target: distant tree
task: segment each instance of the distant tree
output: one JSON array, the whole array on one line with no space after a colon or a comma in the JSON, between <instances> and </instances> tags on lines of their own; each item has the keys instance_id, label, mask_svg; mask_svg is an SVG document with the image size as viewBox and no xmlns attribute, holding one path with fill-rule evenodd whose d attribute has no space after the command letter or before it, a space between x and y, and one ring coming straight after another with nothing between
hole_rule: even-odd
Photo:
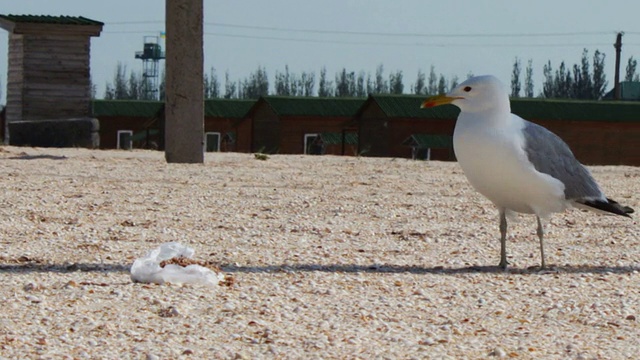
<instances>
[{"instance_id":1,"label":"distant tree","mask_svg":"<svg viewBox=\"0 0 640 360\"><path fill-rule=\"evenodd\" d=\"M398 70L394 73L390 73L389 78L389 92L392 94L402 94L404 90L403 77L402 70Z\"/></svg>"},{"instance_id":2,"label":"distant tree","mask_svg":"<svg viewBox=\"0 0 640 360\"><path fill-rule=\"evenodd\" d=\"M106 86L105 95L105 99L129 99L129 90L126 78L126 66L119 62L118 62L112 83L107 82Z\"/></svg>"},{"instance_id":3,"label":"distant tree","mask_svg":"<svg viewBox=\"0 0 640 360\"><path fill-rule=\"evenodd\" d=\"M553 79L551 62L549 61L543 66L543 73L544 77L542 94L541 95L546 98L554 98L554 90L555 88Z\"/></svg>"},{"instance_id":4,"label":"distant tree","mask_svg":"<svg viewBox=\"0 0 640 360\"><path fill-rule=\"evenodd\" d=\"M335 76L335 97L354 97L356 92L356 79L354 71L348 72L343 67L342 71Z\"/></svg>"},{"instance_id":5,"label":"distant tree","mask_svg":"<svg viewBox=\"0 0 640 360\"><path fill-rule=\"evenodd\" d=\"M458 86L459 82L458 76L454 75L451 80L450 83L449 90L451 90L456 87Z\"/></svg>"},{"instance_id":6,"label":"distant tree","mask_svg":"<svg viewBox=\"0 0 640 360\"><path fill-rule=\"evenodd\" d=\"M318 96L321 97L328 97L333 96L334 91L333 90L333 85L331 81L327 79L326 71L326 67L323 67L320 72L319 84L318 91Z\"/></svg>"},{"instance_id":7,"label":"distant tree","mask_svg":"<svg viewBox=\"0 0 640 360\"><path fill-rule=\"evenodd\" d=\"M533 60L529 59L525 72L524 91L524 96L528 98L533 98L534 96L533 70L532 61Z\"/></svg>"},{"instance_id":8,"label":"distant tree","mask_svg":"<svg viewBox=\"0 0 640 360\"><path fill-rule=\"evenodd\" d=\"M427 93L426 82L426 76L424 72L421 71L423 70L418 70L417 78L415 83L412 86L412 90L410 91L414 94L423 95Z\"/></svg>"},{"instance_id":9,"label":"distant tree","mask_svg":"<svg viewBox=\"0 0 640 360\"><path fill-rule=\"evenodd\" d=\"M434 95L438 94L438 80L437 76L435 72L435 69L433 65L431 65L428 79L427 90L427 94L430 95Z\"/></svg>"},{"instance_id":10,"label":"distant tree","mask_svg":"<svg viewBox=\"0 0 640 360\"><path fill-rule=\"evenodd\" d=\"M544 65L543 71L545 79L543 83L543 91L542 96L549 98L599 99L603 96L607 85L604 69L605 54L595 51L591 66L589 65L588 50L584 49L582 55L580 64L574 64L571 68L567 68L564 61L561 62L559 67L552 76L553 72L550 61Z\"/></svg>"},{"instance_id":11,"label":"distant tree","mask_svg":"<svg viewBox=\"0 0 640 360\"><path fill-rule=\"evenodd\" d=\"M229 72L227 70L225 73L225 92L223 96L226 99L238 98L237 89L238 89L235 82L230 80Z\"/></svg>"},{"instance_id":12,"label":"distant tree","mask_svg":"<svg viewBox=\"0 0 640 360\"><path fill-rule=\"evenodd\" d=\"M445 94L447 91L448 85L447 87L447 82L443 74L440 74L439 81L438 79L437 93L440 94Z\"/></svg>"},{"instance_id":13,"label":"distant tree","mask_svg":"<svg viewBox=\"0 0 640 360\"><path fill-rule=\"evenodd\" d=\"M220 98L221 93L220 92L220 84L214 67L211 67L209 74L204 74L204 93L205 99L209 99Z\"/></svg>"},{"instance_id":14,"label":"distant tree","mask_svg":"<svg viewBox=\"0 0 640 360\"><path fill-rule=\"evenodd\" d=\"M383 75L384 71L384 67L381 63L376 69L374 82L373 87L373 93L380 94L384 94L389 92L389 86L388 82L384 79Z\"/></svg>"},{"instance_id":15,"label":"distant tree","mask_svg":"<svg viewBox=\"0 0 640 360\"><path fill-rule=\"evenodd\" d=\"M570 98L572 91L572 81L571 72L566 70L566 66L564 61L562 61L559 67L555 72L554 83L556 94L554 97L559 98Z\"/></svg>"},{"instance_id":16,"label":"distant tree","mask_svg":"<svg viewBox=\"0 0 640 360\"><path fill-rule=\"evenodd\" d=\"M144 95L143 94L143 86L140 79L135 72L131 71L129 78L127 94L127 99L135 100L142 99Z\"/></svg>"},{"instance_id":17,"label":"distant tree","mask_svg":"<svg viewBox=\"0 0 640 360\"><path fill-rule=\"evenodd\" d=\"M366 83L365 75L364 71L360 71L357 76L356 81L356 89L355 96L358 97L365 97L368 95Z\"/></svg>"},{"instance_id":18,"label":"distant tree","mask_svg":"<svg viewBox=\"0 0 640 360\"><path fill-rule=\"evenodd\" d=\"M572 90L570 91L569 98L584 99L588 99L592 98L593 90L593 85L589 65L588 53L587 49L584 49L581 60L581 65L575 64L573 66L573 78L571 86Z\"/></svg>"},{"instance_id":19,"label":"distant tree","mask_svg":"<svg viewBox=\"0 0 640 360\"><path fill-rule=\"evenodd\" d=\"M288 65L285 65L285 71L286 72L282 73L276 70L274 85L275 89L275 94L278 95L287 96L292 95L291 86L291 81L289 72Z\"/></svg>"},{"instance_id":20,"label":"distant tree","mask_svg":"<svg viewBox=\"0 0 640 360\"><path fill-rule=\"evenodd\" d=\"M314 94L315 80L315 73L311 72L308 73L303 71L301 75L300 80L302 95L305 96L313 96Z\"/></svg>"},{"instance_id":21,"label":"distant tree","mask_svg":"<svg viewBox=\"0 0 640 360\"><path fill-rule=\"evenodd\" d=\"M516 57L514 61L513 68L511 76L511 92L510 96L514 98L520 97L521 83L520 77L521 73L521 63L520 59Z\"/></svg>"},{"instance_id":22,"label":"distant tree","mask_svg":"<svg viewBox=\"0 0 640 360\"><path fill-rule=\"evenodd\" d=\"M628 60L628 62L626 68L625 81L640 81L640 75L636 73L637 65L637 60L635 60L632 55Z\"/></svg>"},{"instance_id":23,"label":"distant tree","mask_svg":"<svg viewBox=\"0 0 640 360\"><path fill-rule=\"evenodd\" d=\"M591 99L599 99L603 97L606 90L607 84L605 72L605 53L600 53L597 49L594 53L592 65L593 66L592 85L592 94Z\"/></svg>"},{"instance_id":24,"label":"distant tree","mask_svg":"<svg viewBox=\"0 0 640 360\"><path fill-rule=\"evenodd\" d=\"M91 78L90 79L90 97L92 100L97 98L97 85L93 82ZM1 79L0 82L0 99L2 96L2 88Z\"/></svg>"},{"instance_id":25,"label":"distant tree","mask_svg":"<svg viewBox=\"0 0 640 360\"><path fill-rule=\"evenodd\" d=\"M268 95L269 83L267 73L265 68L259 66L255 71L250 74L248 78L247 78L241 82L242 98L247 99L257 99L261 96Z\"/></svg>"},{"instance_id":26,"label":"distant tree","mask_svg":"<svg viewBox=\"0 0 640 360\"><path fill-rule=\"evenodd\" d=\"M367 76L366 85L366 89L367 95L372 94L374 91L374 83L372 77L370 73L368 73Z\"/></svg>"}]
</instances>

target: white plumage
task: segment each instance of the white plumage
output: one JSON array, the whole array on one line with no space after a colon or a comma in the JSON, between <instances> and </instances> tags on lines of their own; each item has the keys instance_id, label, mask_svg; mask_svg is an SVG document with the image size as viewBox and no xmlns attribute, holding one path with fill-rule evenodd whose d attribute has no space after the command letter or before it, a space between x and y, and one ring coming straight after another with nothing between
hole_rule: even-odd
<instances>
[{"instance_id":1,"label":"white plumage","mask_svg":"<svg viewBox=\"0 0 640 360\"><path fill-rule=\"evenodd\" d=\"M499 266L506 268L506 214L511 211L536 215L538 222L537 233L540 241L541 259L541 268L545 267L542 218L574 206L603 211L627 217L633 210L605 197L587 169L577 161L568 146L560 138L543 127L527 121L512 113L507 91L497 78L490 76L480 76L468 79L447 94L430 98L424 101L422 108L450 104L459 107L461 111L456 124L453 137L454 150L459 163L472 186L496 205L500 213L501 255Z\"/></svg>"}]
</instances>

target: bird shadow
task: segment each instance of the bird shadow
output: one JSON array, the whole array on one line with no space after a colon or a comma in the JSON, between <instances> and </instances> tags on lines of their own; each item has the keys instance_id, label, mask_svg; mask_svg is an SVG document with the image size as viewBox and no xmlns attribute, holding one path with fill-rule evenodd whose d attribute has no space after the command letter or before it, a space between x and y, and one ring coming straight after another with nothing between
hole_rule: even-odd
<instances>
[{"instance_id":1,"label":"bird shadow","mask_svg":"<svg viewBox=\"0 0 640 360\"><path fill-rule=\"evenodd\" d=\"M626 274L640 271L640 266L603 266L581 265L551 265L541 271L539 267L519 268L514 267L505 269L497 266L473 266L451 267L438 266L430 267L381 264L362 265L344 264L284 264L252 266L229 264L221 264L220 268L225 272L232 273L297 273L314 272L318 273L371 274L398 274L402 273L415 274L427 274L452 276L464 274L530 275L565 274ZM64 273L84 272L89 273L93 272L100 273L129 273L132 266L128 264L85 263L74 263L56 264L36 262L0 264L0 273L26 273L41 272Z\"/></svg>"},{"instance_id":2,"label":"bird shadow","mask_svg":"<svg viewBox=\"0 0 640 360\"><path fill-rule=\"evenodd\" d=\"M556 266L552 265L543 270L538 267L520 268L510 268L504 269L498 266L477 266L449 267L437 266L431 267L378 264L366 265L332 264L325 265L313 264L283 264L279 265L252 266L230 265L222 265L221 267L224 271L232 273L242 273L305 272L350 273L384 273L393 274L398 273L421 274L448 275L473 274L480 273L536 275L541 274L571 274L580 273L603 274L625 274L640 270L638 266L610 266L570 265Z\"/></svg>"},{"instance_id":3,"label":"bird shadow","mask_svg":"<svg viewBox=\"0 0 640 360\"><path fill-rule=\"evenodd\" d=\"M10 157L7 159L16 160L35 160L40 159L59 160L65 160L69 158L65 156L59 156L43 154L39 155L20 154L20 155Z\"/></svg>"},{"instance_id":4,"label":"bird shadow","mask_svg":"<svg viewBox=\"0 0 640 360\"><path fill-rule=\"evenodd\" d=\"M62 273L85 272L100 272L105 273L130 272L131 265L98 263L70 263L58 264L44 263L36 261L32 262L27 260L27 262L15 263L0 263L0 273L28 273L41 272Z\"/></svg>"}]
</instances>

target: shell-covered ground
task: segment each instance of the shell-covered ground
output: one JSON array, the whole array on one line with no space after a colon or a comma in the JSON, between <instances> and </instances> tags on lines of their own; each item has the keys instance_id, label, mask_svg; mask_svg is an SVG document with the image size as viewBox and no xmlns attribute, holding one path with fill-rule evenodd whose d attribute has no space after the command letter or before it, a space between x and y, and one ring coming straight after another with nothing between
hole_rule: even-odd
<instances>
[{"instance_id":1,"label":"shell-covered ground","mask_svg":"<svg viewBox=\"0 0 640 360\"><path fill-rule=\"evenodd\" d=\"M166 164L163 152L23 148L0 146L0 299L4 305L0 321L0 359L157 359L352 358L356 359L435 358L465 359L490 358L633 359L640 355L640 230L637 220L573 210L553 215L546 224L547 271L538 271L540 257L534 216L521 216L509 223L508 254L510 269L498 270L499 240L497 210L470 187L457 163L428 162L386 158L274 155L263 161L251 154L207 153L204 165ZM228 279L218 287L170 284L156 285L131 282L129 269L133 261L164 242L176 241L196 249L195 259L221 267ZM640 167L589 167L608 197L640 210Z\"/></svg>"}]
</instances>

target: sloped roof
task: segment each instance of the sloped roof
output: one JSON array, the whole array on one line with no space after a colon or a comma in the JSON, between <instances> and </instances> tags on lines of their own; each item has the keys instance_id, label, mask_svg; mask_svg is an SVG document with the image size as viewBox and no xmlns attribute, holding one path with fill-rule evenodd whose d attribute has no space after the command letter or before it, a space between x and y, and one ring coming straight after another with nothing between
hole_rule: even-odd
<instances>
[{"instance_id":1,"label":"sloped roof","mask_svg":"<svg viewBox=\"0 0 640 360\"><path fill-rule=\"evenodd\" d=\"M616 101L591 101L569 100L539 99L512 99L511 104L512 112L526 119L585 121L626 122L640 122L640 103Z\"/></svg>"},{"instance_id":2,"label":"sloped roof","mask_svg":"<svg viewBox=\"0 0 640 360\"><path fill-rule=\"evenodd\" d=\"M205 100L205 116L213 117L234 118L240 118L244 117L256 101L254 100L223 99L213 99L209 100Z\"/></svg>"},{"instance_id":3,"label":"sloped roof","mask_svg":"<svg viewBox=\"0 0 640 360\"><path fill-rule=\"evenodd\" d=\"M265 102L272 108L274 112L281 116L314 116L337 117L353 117L365 100L364 98L348 98L330 97L326 98L316 97L271 96L260 97L260 99L256 105L261 102Z\"/></svg>"},{"instance_id":4,"label":"sloped roof","mask_svg":"<svg viewBox=\"0 0 640 360\"><path fill-rule=\"evenodd\" d=\"M447 105L426 109L421 109L421 104L428 97L423 95L379 95L371 95L367 101L371 101L376 103L388 117L417 118L423 118L446 119L456 118L459 112L458 108L452 105Z\"/></svg>"},{"instance_id":5,"label":"sloped roof","mask_svg":"<svg viewBox=\"0 0 640 360\"><path fill-rule=\"evenodd\" d=\"M157 101L128 100L92 100L93 116L117 116L136 117L153 118L162 108L165 102ZM205 117L211 117L242 118L256 101L252 100L222 99L214 99L212 100L205 100L204 105Z\"/></svg>"},{"instance_id":6,"label":"sloped roof","mask_svg":"<svg viewBox=\"0 0 640 360\"><path fill-rule=\"evenodd\" d=\"M640 82L636 81L623 81L625 82L620 82L621 100L628 101L640 101ZM615 88L607 92L603 97L604 100L610 100L614 98L614 94Z\"/></svg>"},{"instance_id":7,"label":"sloped roof","mask_svg":"<svg viewBox=\"0 0 640 360\"><path fill-rule=\"evenodd\" d=\"M47 24L70 25L104 25L104 23L90 19L80 16L77 17L73 16L59 16L37 15L17 15L9 14L7 15L0 15L0 19L2 19L16 23L32 23Z\"/></svg>"},{"instance_id":8,"label":"sloped roof","mask_svg":"<svg viewBox=\"0 0 640 360\"><path fill-rule=\"evenodd\" d=\"M511 100L512 112L526 119L590 121L635 122L640 122L640 102L587 101L575 100L543 99L529 99L520 98ZM456 119L459 112L458 108L452 105L446 105L428 109L421 109L420 105L427 96L405 95L371 95L366 103L375 102L388 117L436 119Z\"/></svg>"},{"instance_id":9,"label":"sloped roof","mask_svg":"<svg viewBox=\"0 0 640 360\"><path fill-rule=\"evenodd\" d=\"M150 118L156 115L162 108L164 103L159 101L122 100L92 100L92 113L94 117L107 116L112 116L139 117Z\"/></svg>"}]
</instances>

